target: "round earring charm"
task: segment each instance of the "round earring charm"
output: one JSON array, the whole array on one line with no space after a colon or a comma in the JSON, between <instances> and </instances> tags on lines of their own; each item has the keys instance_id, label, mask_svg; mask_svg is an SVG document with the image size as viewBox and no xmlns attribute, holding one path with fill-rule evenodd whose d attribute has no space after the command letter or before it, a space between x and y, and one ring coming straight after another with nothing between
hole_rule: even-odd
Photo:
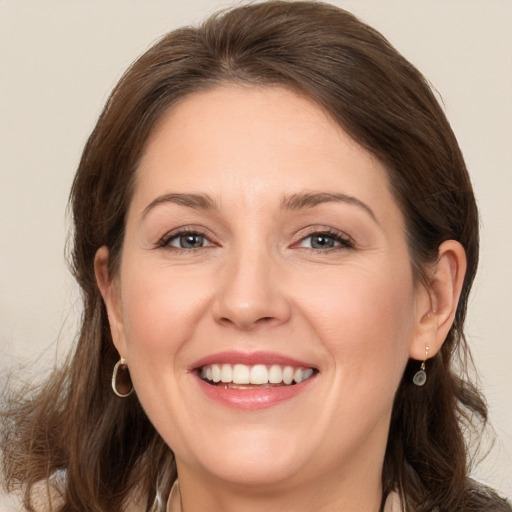
<instances>
[{"instance_id":1,"label":"round earring charm","mask_svg":"<svg viewBox=\"0 0 512 512\"><path fill-rule=\"evenodd\" d=\"M426 383L427 377L425 370L425 363L423 362L419 371L416 372L413 378L413 383L418 386L422 386Z\"/></svg>"},{"instance_id":2,"label":"round earring charm","mask_svg":"<svg viewBox=\"0 0 512 512\"><path fill-rule=\"evenodd\" d=\"M427 345L425 348L426 355L425 353L425 360L421 363L420 370L418 370L415 374L413 378L413 383L418 386L422 386L426 383L427 377L427 375L425 369L425 363L428 358L429 348Z\"/></svg>"}]
</instances>

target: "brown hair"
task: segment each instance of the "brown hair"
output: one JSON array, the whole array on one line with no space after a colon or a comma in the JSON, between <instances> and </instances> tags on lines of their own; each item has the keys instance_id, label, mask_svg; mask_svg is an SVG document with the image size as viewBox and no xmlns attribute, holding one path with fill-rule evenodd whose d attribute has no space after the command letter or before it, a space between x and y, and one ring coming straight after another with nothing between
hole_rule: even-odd
<instances>
[{"instance_id":1,"label":"brown hair","mask_svg":"<svg viewBox=\"0 0 512 512\"><path fill-rule=\"evenodd\" d=\"M421 389L413 385L410 378L419 364L410 360L396 395L383 473L384 496L396 489L416 511L498 510L499 498L472 491L468 478L469 462L464 430L486 423L486 405L465 371L468 352L463 332L468 295L476 272L478 257L478 215L472 188L458 144L446 118L424 77L379 34L349 13L326 3L272 1L240 7L214 16L197 28L184 28L167 34L128 69L111 95L85 147L72 189L70 200L74 222L73 272L82 290L84 305L82 325L76 348L69 361L38 390L5 410L2 442L6 488L24 487L27 509L34 484L64 469L66 473L62 511L95 511L118 510L137 495L149 506L158 492L166 493L176 476L173 455L145 415L135 395L121 401L109 390L112 370L118 356L111 339L106 312L95 279L93 264L96 251L105 244L110 250L109 271L115 275L121 255L125 220L138 163L151 130L170 106L187 95L225 83L283 86L306 96L324 108L354 140L374 154L387 167L393 192L406 220L411 262L417 279L426 281L425 264L435 262L439 245L447 239L458 240L466 250L468 268L455 320L440 353L427 364L429 379Z\"/></svg>"}]
</instances>

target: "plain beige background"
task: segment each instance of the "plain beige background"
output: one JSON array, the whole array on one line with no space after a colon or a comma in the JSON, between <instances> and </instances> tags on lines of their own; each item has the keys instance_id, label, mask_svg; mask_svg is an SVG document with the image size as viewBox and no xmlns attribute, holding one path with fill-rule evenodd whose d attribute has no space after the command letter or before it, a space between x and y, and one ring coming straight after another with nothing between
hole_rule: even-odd
<instances>
[{"instance_id":1,"label":"plain beige background","mask_svg":"<svg viewBox=\"0 0 512 512\"><path fill-rule=\"evenodd\" d=\"M65 211L68 191L83 145L109 92L124 69L161 34L177 26L198 22L218 8L231 5L230 1L208 0L168 1L118 0L0 0L0 371L4 372L8 366L29 365L24 374L29 378L46 374L55 357L62 357L72 342L81 304L65 263L63 251L67 230ZM442 96L446 111L460 142L474 183L481 210L482 228L481 265L470 306L468 332L498 440L488 459L475 470L474 475L512 497L512 250L512 0L343 0L331 2L349 9L377 28L430 79ZM0 502L1 511L9 506Z\"/></svg>"}]
</instances>

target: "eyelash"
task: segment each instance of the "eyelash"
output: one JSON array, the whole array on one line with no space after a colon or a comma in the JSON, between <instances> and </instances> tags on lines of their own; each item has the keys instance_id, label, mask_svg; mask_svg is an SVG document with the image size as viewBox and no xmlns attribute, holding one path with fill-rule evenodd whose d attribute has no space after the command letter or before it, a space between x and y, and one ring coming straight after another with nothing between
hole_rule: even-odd
<instances>
[{"instance_id":1,"label":"eyelash","mask_svg":"<svg viewBox=\"0 0 512 512\"><path fill-rule=\"evenodd\" d=\"M168 233L163 236L156 244L156 248L168 248L178 252L189 252L194 251L215 245L208 238L206 234L197 229L190 228L188 229L182 229L176 232ZM211 245L194 248L195 247L190 248L176 247L170 245L171 241L188 235L194 235L202 237L210 243Z\"/></svg>"},{"instance_id":2,"label":"eyelash","mask_svg":"<svg viewBox=\"0 0 512 512\"><path fill-rule=\"evenodd\" d=\"M300 247L300 244L309 238L316 236L317 237L323 237L331 239L340 245L333 247L328 247L323 249L310 247L309 248L301 247L318 253L324 253L339 250L354 249L355 244L352 238L333 229L329 228L324 228L322 229L317 229L313 230L308 234L302 237L299 242L295 245Z\"/></svg>"},{"instance_id":3,"label":"eyelash","mask_svg":"<svg viewBox=\"0 0 512 512\"><path fill-rule=\"evenodd\" d=\"M304 236L296 243L292 246L320 253L324 253L339 250L355 248L355 243L350 237L330 228L323 229L316 229ZM191 229L182 229L176 232L168 233L161 238L156 244L156 248L168 248L178 252L189 252L198 250L216 245L210 241L205 233L197 229L189 228ZM205 246L188 248L171 246L171 241L187 235L194 235L202 237L211 244ZM340 245L333 247L320 248L308 247L300 247L305 240L314 236L327 238L332 240Z\"/></svg>"}]
</instances>

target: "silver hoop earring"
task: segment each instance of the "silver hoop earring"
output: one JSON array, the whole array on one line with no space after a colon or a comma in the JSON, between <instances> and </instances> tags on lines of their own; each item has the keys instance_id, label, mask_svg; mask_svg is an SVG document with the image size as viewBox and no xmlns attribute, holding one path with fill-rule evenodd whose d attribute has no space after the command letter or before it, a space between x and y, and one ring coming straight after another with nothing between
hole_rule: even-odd
<instances>
[{"instance_id":1,"label":"silver hoop earring","mask_svg":"<svg viewBox=\"0 0 512 512\"><path fill-rule=\"evenodd\" d=\"M130 376L128 367L125 360L122 356L114 367L111 384L114 392L118 397L125 398L132 394L133 390L133 385Z\"/></svg>"},{"instance_id":2,"label":"silver hoop earring","mask_svg":"<svg viewBox=\"0 0 512 512\"><path fill-rule=\"evenodd\" d=\"M417 386L421 387L425 384L427 379L427 375L425 369L425 363L428 358L429 348L430 347L426 346L426 351L425 360L421 363L420 370L418 370L415 374L413 378L413 383Z\"/></svg>"}]
</instances>

